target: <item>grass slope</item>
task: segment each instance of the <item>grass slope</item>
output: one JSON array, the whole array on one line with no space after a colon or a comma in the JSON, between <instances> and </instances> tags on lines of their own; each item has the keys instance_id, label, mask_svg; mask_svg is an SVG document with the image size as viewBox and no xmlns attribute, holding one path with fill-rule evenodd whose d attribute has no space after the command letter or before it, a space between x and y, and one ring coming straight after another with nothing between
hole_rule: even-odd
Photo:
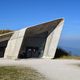
<instances>
[{"instance_id":1,"label":"grass slope","mask_svg":"<svg viewBox=\"0 0 80 80\"><path fill-rule=\"evenodd\" d=\"M80 56L64 56L60 57L60 59L73 59L80 60Z\"/></svg>"},{"instance_id":2,"label":"grass slope","mask_svg":"<svg viewBox=\"0 0 80 80\"><path fill-rule=\"evenodd\" d=\"M0 34L9 33L7 32L12 32L12 30L0 30Z\"/></svg>"},{"instance_id":3,"label":"grass slope","mask_svg":"<svg viewBox=\"0 0 80 80\"><path fill-rule=\"evenodd\" d=\"M9 67L11 66L3 66L5 67L0 67L0 80L46 80L45 77L44 78L41 74L34 70L30 68L22 68L13 66Z\"/></svg>"}]
</instances>

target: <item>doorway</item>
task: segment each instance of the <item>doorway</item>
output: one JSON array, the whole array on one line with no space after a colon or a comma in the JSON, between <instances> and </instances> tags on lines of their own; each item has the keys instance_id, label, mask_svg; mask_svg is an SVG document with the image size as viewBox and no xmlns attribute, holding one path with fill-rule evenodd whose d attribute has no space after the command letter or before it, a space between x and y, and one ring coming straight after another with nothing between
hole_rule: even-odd
<instances>
[{"instance_id":1,"label":"doorway","mask_svg":"<svg viewBox=\"0 0 80 80\"><path fill-rule=\"evenodd\" d=\"M24 58L22 59L27 58L41 58L43 55L46 41L47 36L47 32L42 32L44 33L36 34L31 34L33 35L26 34L25 36L22 44L21 47L18 57L19 58Z\"/></svg>"}]
</instances>

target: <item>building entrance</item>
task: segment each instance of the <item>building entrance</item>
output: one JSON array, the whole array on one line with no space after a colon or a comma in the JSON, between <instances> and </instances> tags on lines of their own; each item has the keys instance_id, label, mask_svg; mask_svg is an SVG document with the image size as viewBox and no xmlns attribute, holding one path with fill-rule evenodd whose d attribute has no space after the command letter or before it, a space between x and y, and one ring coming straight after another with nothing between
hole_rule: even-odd
<instances>
[{"instance_id":1,"label":"building entrance","mask_svg":"<svg viewBox=\"0 0 80 80\"><path fill-rule=\"evenodd\" d=\"M42 32L44 33L41 33L37 34L39 33L35 34L30 34L30 35L26 33L26 34L23 41L20 52L18 56L18 58L39 58L43 56L45 46L46 40L48 33L46 32Z\"/></svg>"}]
</instances>

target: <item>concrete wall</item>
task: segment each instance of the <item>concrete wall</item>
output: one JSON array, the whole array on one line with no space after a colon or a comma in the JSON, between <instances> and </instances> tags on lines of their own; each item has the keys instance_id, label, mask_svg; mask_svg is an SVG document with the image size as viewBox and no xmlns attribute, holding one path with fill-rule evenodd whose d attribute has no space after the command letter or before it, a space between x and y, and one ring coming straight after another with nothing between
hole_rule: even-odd
<instances>
[{"instance_id":1,"label":"concrete wall","mask_svg":"<svg viewBox=\"0 0 80 80\"><path fill-rule=\"evenodd\" d=\"M46 42L44 52L42 57L45 58L53 58L55 54L55 53L59 40L63 25L64 21L64 20L61 19L59 20L54 21L49 24L45 23L45 24L43 27L42 25L40 29L39 25L38 27L36 25L34 28L26 29L27 28L19 30L14 32L14 33L8 42L8 44L6 48L4 58L15 59L17 59L19 54L23 49L24 48L26 47L23 47L23 44L25 44L25 46L36 46L41 43L43 43L41 42L45 40L43 39L41 39L40 35L37 34L39 34L46 32L50 33L49 34L46 39L47 39ZM32 40L31 38L28 42L27 37L31 36L30 37L32 36ZM33 36L33 35L37 35L37 36L35 39ZM57 25L58 26L55 25L56 23ZM48 27L49 29L50 30L47 29ZM36 33L36 34L33 33L37 32ZM39 27L39 29L37 28ZM38 32L39 30L39 33ZM40 38L37 38L38 37Z\"/></svg>"},{"instance_id":2,"label":"concrete wall","mask_svg":"<svg viewBox=\"0 0 80 80\"><path fill-rule=\"evenodd\" d=\"M62 29L63 28L64 20L62 20L52 32L48 35L45 47L43 58L54 58L56 50L59 40Z\"/></svg>"},{"instance_id":3,"label":"concrete wall","mask_svg":"<svg viewBox=\"0 0 80 80\"><path fill-rule=\"evenodd\" d=\"M11 38L10 39L6 48L4 58L15 59L17 59L21 46L25 33L26 29L20 29L22 30L15 31Z\"/></svg>"}]
</instances>

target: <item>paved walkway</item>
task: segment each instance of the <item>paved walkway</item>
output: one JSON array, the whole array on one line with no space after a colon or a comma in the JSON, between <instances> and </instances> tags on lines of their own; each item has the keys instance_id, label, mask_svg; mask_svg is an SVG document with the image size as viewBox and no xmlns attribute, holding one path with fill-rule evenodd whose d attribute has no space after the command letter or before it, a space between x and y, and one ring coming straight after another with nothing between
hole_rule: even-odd
<instances>
[{"instance_id":1,"label":"paved walkway","mask_svg":"<svg viewBox=\"0 0 80 80\"><path fill-rule=\"evenodd\" d=\"M57 60L43 59L26 59L16 60L12 60L0 59L0 66L1 66L5 65L3 66L9 65L7 66L11 65L9 66L16 65L16 66L19 65L20 66L31 67L37 70L41 73L47 77L48 77L49 80L80 80L80 66L77 65L80 65L80 60L63 60L59 59Z\"/></svg>"}]
</instances>

